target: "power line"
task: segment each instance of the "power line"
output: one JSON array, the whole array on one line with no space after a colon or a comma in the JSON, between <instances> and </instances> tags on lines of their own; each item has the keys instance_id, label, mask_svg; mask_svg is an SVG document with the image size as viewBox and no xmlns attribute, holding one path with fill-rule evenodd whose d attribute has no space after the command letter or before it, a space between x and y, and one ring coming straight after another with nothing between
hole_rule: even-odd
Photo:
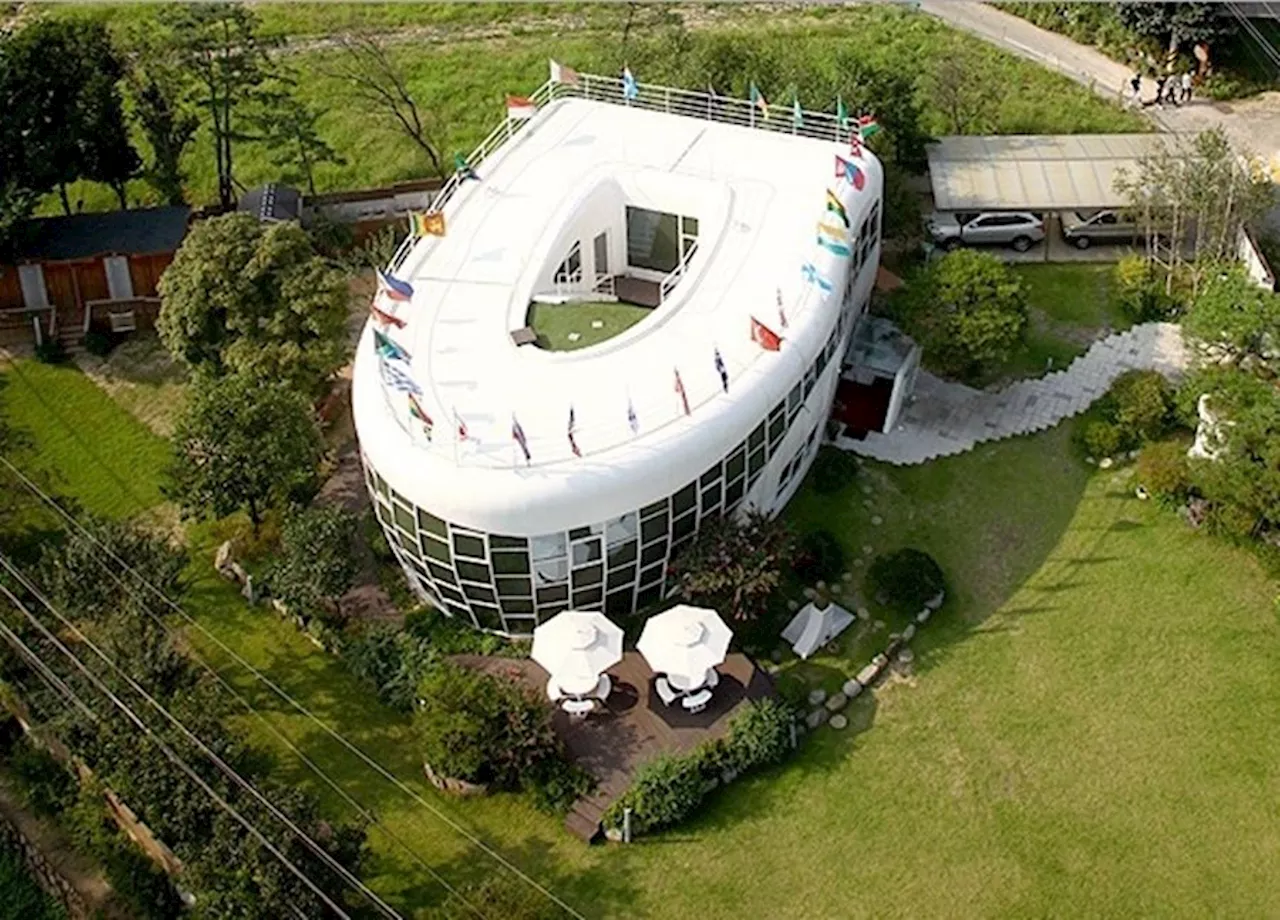
<instances>
[{"instance_id":1,"label":"power line","mask_svg":"<svg viewBox=\"0 0 1280 920\"><path fill-rule=\"evenodd\" d=\"M92 722L97 723L100 719L53 670L4 622L0 620L0 633L9 643L35 670L36 675L56 692L63 695Z\"/></svg>"},{"instance_id":2,"label":"power line","mask_svg":"<svg viewBox=\"0 0 1280 920\"><path fill-rule=\"evenodd\" d=\"M586 920L585 916L537 881L533 879L474 834L427 800L321 719L266 675L256 668L131 566L28 477L5 456L0 455L0 463L78 532L98 548L185 622L194 628L279 697L407 796L430 812L444 824L577 920ZM435 871L431 870L434 877L452 893L461 899L461 895L444 881ZM120 577L102 562L105 570L123 587ZM463 899L464 905L483 918L483 914ZM318 774L324 776L323 771L309 763ZM137 597L137 593L126 587L132 596ZM293 745L289 747L302 756Z\"/></svg>"},{"instance_id":3,"label":"power line","mask_svg":"<svg viewBox=\"0 0 1280 920\"><path fill-rule=\"evenodd\" d=\"M73 652L42 624L7 586L0 582L0 590L19 611L96 687L180 769L216 803L248 831L343 920L351 920L350 916L299 869L255 826L223 798L197 773L124 702L75 656Z\"/></svg>"}]
</instances>

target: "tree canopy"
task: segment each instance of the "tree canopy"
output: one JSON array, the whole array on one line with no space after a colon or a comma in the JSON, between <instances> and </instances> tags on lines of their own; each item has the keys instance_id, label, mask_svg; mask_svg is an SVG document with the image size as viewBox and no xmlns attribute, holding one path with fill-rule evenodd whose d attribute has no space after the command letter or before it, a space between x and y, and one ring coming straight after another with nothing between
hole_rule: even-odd
<instances>
[{"instance_id":1,"label":"tree canopy","mask_svg":"<svg viewBox=\"0 0 1280 920\"><path fill-rule=\"evenodd\" d=\"M1170 49L1176 49L1187 43L1212 43L1232 31L1232 21L1225 15L1221 4L1206 2L1148 2L1144 1L1119 3L1118 12L1123 24L1140 35L1159 41Z\"/></svg>"},{"instance_id":2,"label":"tree canopy","mask_svg":"<svg viewBox=\"0 0 1280 920\"><path fill-rule=\"evenodd\" d=\"M1183 321L1183 331L1213 357L1224 357L1247 366L1261 366L1273 372L1280 368L1280 296L1261 287L1246 275L1241 266L1226 266L1211 276L1190 306Z\"/></svg>"},{"instance_id":3,"label":"tree canopy","mask_svg":"<svg viewBox=\"0 0 1280 920\"><path fill-rule=\"evenodd\" d=\"M782 523L754 512L742 521L731 518L716 519L705 524L693 541L671 564L671 571L682 597L693 603L714 608L737 620L755 620L765 613L771 596L781 582L784 573L792 567L795 545L794 534Z\"/></svg>"},{"instance_id":4,"label":"tree canopy","mask_svg":"<svg viewBox=\"0 0 1280 920\"><path fill-rule=\"evenodd\" d=\"M316 253L307 234L295 223L262 224L249 214L235 213L195 223L159 284L162 303L157 328L169 352L187 364L217 373L236 372L262 380L281 380L315 396L344 358L343 335L347 305L345 278Z\"/></svg>"}]
</instances>

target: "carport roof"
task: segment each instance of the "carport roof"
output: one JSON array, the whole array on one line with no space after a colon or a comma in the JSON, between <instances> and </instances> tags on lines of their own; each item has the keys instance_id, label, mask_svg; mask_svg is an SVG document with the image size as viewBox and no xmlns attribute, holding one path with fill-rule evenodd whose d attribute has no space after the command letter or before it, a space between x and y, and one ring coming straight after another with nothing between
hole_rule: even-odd
<instances>
[{"instance_id":1,"label":"carport roof","mask_svg":"<svg viewBox=\"0 0 1280 920\"><path fill-rule=\"evenodd\" d=\"M1152 134L949 136L927 146L933 197L937 210L1020 210L1035 211L1119 207L1126 203L1125 197L1115 191L1115 177L1122 168L1132 175L1138 171L1140 158L1155 152L1168 135Z\"/></svg>"}]
</instances>

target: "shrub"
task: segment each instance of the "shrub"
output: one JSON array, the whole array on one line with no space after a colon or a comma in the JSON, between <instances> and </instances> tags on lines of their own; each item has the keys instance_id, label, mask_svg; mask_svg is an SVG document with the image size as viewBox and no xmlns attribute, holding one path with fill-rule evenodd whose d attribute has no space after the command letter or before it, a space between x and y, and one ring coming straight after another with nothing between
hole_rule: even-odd
<instances>
[{"instance_id":1,"label":"shrub","mask_svg":"<svg viewBox=\"0 0 1280 920\"><path fill-rule=\"evenodd\" d=\"M1113 421L1120 427L1128 446L1132 448L1147 440L1157 438L1168 432L1173 419L1173 389L1161 374L1152 370L1131 370L1117 378L1109 391L1109 410Z\"/></svg>"},{"instance_id":2,"label":"shrub","mask_svg":"<svg viewBox=\"0 0 1280 920\"><path fill-rule=\"evenodd\" d=\"M590 793L595 784L592 776L580 767L561 757L548 757L537 763L522 776L522 781L534 805L542 811L554 814L564 814L581 797Z\"/></svg>"},{"instance_id":3,"label":"shrub","mask_svg":"<svg viewBox=\"0 0 1280 920\"><path fill-rule=\"evenodd\" d=\"M38 814L49 816L62 812L74 802L77 792L77 782L64 766L48 752L32 743L29 738L24 737L14 745L8 756L8 765L21 790L23 800Z\"/></svg>"},{"instance_id":4,"label":"shrub","mask_svg":"<svg viewBox=\"0 0 1280 920\"><path fill-rule=\"evenodd\" d=\"M780 583L783 572L794 567L794 537L786 524L753 512L743 522L733 518L718 518L702 528L690 546L672 562L670 569L682 597L689 602L714 608L737 620L756 620L767 611L770 598Z\"/></svg>"},{"instance_id":5,"label":"shrub","mask_svg":"<svg viewBox=\"0 0 1280 920\"><path fill-rule=\"evenodd\" d=\"M38 361L47 364L60 364L66 362L69 356L62 342L56 339L46 339L35 347L35 355Z\"/></svg>"},{"instance_id":6,"label":"shrub","mask_svg":"<svg viewBox=\"0 0 1280 920\"><path fill-rule=\"evenodd\" d=\"M818 581L836 581L843 572L846 559L844 549L836 537L828 530L822 529L807 533L800 539L796 559L796 572L806 583L814 583Z\"/></svg>"},{"instance_id":7,"label":"shrub","mask_svg":"<svg viewBox=\"0 0 1280 920\"><path fill-rule=\"evenodd\" d=\"M273 594L282 601L295 613L310 615L326 611L353 583L359 567L353 550L358 520L356 516L342 509L313 507L290 516L286 521L281 533L280 557L268 572L268 583Z\"/></svg>"},{"instance_id":8,"label":"shrub","mask_svg":"<svg viewBox=\"0 0 1280 920\"><path fill-rule=\"evenodd\" d=\"M1184 441L1170 440L1148 444L1144 447L1137 461L1136 470L1138 482L1156 497L1180 501L1186 498L1190 489L1190 470Z\"/></svg>"},{"instance_id":9,"label":"shrub","mask_svg":"<svg viewBox=\"0 0 1280 920\"><path fill-rule=\"evenodd\" d=\"M1166 294L1163 281L1159 278L1148 260L1138 255L1129 255L1117 262L1113 272L1112 296L1116 306L1131 322L1142 323L1167 319L1176 314L1177 306L1175 299Z\"/></svg>"},{"instance_id":10,"label":"shrub","mask_svg":"<svg viewBox=\"0 0 1280 920\"><path fill-rule=\"evenodd\" d=\"M638 768L626 793L609 808L604 818L607 824L621 827L626 807L632 809L631 826L633 833L639 834L675 825L692 813L702 801L704 794L704 781L700 756L664 754Z\"/></svg>"},{"instance_id":11,"label":"shrub","mask_svg":"<svg viewBox=\"0 0 1280 920\"><path fill-rule=\"evenodd\" d=\"M945 589L944 577L940 568L933 558L921 550L910 548L905 548L889 554L878 556L868 569L868 580L871 588L884 605L900 613L914 613L920 610L926 602L935 597Z\"/></svg>"},{"instance_id":12,"label":"shrub","mask_svg":"<svg viewBox=\"0 0 1280 920\"><path fill-rule=\"evenodd\" d=\"M747 705L732 721L727 747L730 757L727 765L740 772L782 761L790 751L791 728L794 717L790 708L778 699L766 698Z\"/></svg>"},{"instance_id":13,"label":"shrub","mask_svg":"<svg viewBox=\"0 0 1280 920\"><path fill-rule=\"evenodd\" d=\"M507 920L562 920L565 915L561 908L546 897L531 895L528 884L510 872L492 873L482 881L455 889L440 907L433 909L426 915L429 920L474 920L477 916Z\"/></svg>"},{"instance_id":14,"label":"shrub","mask_svg":"<svg viewBox=\"0 0 1280 920\"><path fill-rule=\"evenodd\" d=\"M814 460L812 472L813 489L820 494L826 495L838 492L854 480L858 472L858 462L852 453L834 447L823 446Z\"/></svg>"},{"instance_id":15,"label":"shrub","mask_svg":"<svg viewBox=\"0 0 1280 920\"><path fill-rule=\"evenodd\" d=\"M1121 449L1123 437L1119 428L1111 422L1099 419L1093 419L1085 422L1077 431L1079 445L1088 456L1098 458L1110 457Z\"/></svg>"},{"instance_id":16,"label":"shrub","mask_svg":"<svg viewBox=\"0 0 1280 920\"><path fill-rule=\"evenodd\" d=\"M96 329L90 329L83 337L82 343L88 353L104 359L114 348L117 343L114 337L111 333Z\"/></svg>"}]
</instances>

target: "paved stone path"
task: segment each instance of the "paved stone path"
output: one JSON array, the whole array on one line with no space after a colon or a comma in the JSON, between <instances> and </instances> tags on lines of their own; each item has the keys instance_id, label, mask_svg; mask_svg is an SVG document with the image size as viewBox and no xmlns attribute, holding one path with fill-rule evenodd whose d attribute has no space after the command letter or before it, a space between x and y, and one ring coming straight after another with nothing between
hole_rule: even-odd
<instances>
[{"instance_id":1,"label":"paved stone path","mask_svg":"<svg viewBox=\"0 0 1280 920\"><path fill-rule=\"evenodd\" d=\"M841 436L836 446L860 455L897 465L912 465L968 451L978 444L1047 429L1085 410L1108 389L1116 377L1130 369L1154 369L1172 378L1186 368L1190 357L1176 323L1148 323L1095 342L1088 351L1063 370L1038 379L1019 381L998 391L985 391L943 380L927 372L920 372L910 405L905 409L895 430L886 434L869 433L864 441Z\"/></svg>"}]
</instances>

